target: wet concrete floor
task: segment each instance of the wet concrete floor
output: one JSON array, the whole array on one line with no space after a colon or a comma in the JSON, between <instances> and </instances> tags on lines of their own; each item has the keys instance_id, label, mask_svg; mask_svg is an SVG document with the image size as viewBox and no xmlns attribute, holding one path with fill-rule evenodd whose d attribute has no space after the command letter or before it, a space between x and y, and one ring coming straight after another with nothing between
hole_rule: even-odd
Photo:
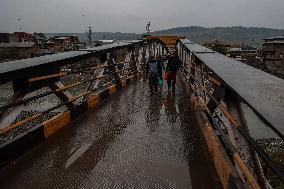
<instances>
[{"instance_id":1,"label":"wet concrete floor","mask_svg":"<svg viewBox=\"0 0 284 189\"><path fill-rule=\"evenodd\" d=\"M1 188L134 188L181 188L208 189L221 188L204 145L190 107L190 103L181 88L177 89L175 97L164 92L160 95L149 96L147 83L134 82L111 97L91 113L84 115L69 127L63 129L47 140L31 150L0 170Z\"/></svg>"}]
</instances>

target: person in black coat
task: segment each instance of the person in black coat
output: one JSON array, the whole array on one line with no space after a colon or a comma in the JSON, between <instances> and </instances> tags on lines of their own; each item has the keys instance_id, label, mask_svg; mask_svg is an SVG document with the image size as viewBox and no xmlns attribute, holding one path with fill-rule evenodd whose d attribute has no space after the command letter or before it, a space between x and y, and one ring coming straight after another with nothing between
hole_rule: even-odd
<instances>
[{"instance_id":1,"label":"person in black coat","mask_svg":"<svg viewBox=\"0 0 284 189\"><path fill-rule=\"evenodd\" d=\"M168 92L169 90L169 93L172 88L172 92L175 93L175 87L176 81L177 71L180 69L181 65L179 58L173 54L171 54L168 59L168 63L166 69L167 74L168 74L167 78Z\"/></svg>"}]
</instances>

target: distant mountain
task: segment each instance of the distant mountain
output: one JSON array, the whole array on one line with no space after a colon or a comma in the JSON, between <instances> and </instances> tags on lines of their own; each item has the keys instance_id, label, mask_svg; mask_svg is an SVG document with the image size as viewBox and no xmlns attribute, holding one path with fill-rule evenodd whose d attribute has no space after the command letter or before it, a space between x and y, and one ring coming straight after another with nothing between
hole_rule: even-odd
<instances>
[{"instance_id":1,"label":"distant mountain","mask_svg":"<svg viewBox=\"0 0 284 189\"><path fill-rule=\"evenodd\" d=\"M150 34L154 35L178 35L185 36L191 40L197 43L202 43L206 41L210 41L217 40L224 42L242 44L243 43L247 45L260 46L263 42L263 38L274 36L284 35L284 30L278 29L265 28L249 27L233 26L235 27L217 27L209 28L193 26L187 27L181 27L164 30L153 32Z\"/></svg>"},{"instance_id":2,"label":"distant mountain","mask_svg":"<svg viewBox=\"0 0 284 189\"><path fill-rule=\"evenodd\" d=\"M284 35L284 30L278 29L265 28L249 27L233 26L235 27L217 27L209 28L194 26L190 26L188 27L181 27L152 32L151 31L151 35L178 35L185 36L191 40L197 43L201 43L216 40L229 43L235 43L240 44L244 43L245 45L260 46L263 42L263 38L275 36ZM93 37L94 40L106 39L127 40L141 39L142 34L131 33L111 32L94 32ZM77 35L82 42L87 41L87 37L86 33L47 33L46 35L47 37L69 35Z\"/></svg>"}]
</instances>

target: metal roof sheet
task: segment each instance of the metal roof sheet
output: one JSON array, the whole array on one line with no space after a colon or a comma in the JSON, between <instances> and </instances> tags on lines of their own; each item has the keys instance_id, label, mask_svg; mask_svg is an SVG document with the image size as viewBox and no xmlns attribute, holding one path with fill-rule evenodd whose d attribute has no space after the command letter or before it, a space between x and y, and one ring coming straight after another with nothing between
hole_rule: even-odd
<instances>
[{"instance_id":1,"label":"metal roof sheet","mask_svg":"<svg viewBox=\"0 0 284 189\"><path fill-rule=\"evenodd\" d=\"M112 39L110 40L99 40L99 42L108 43L112 43L116 41L117 40Z\"/></svg>"},{"instance_id":2,"label":"metal roof sheet","mask_svg":"<svg viewBox=\"0 0 284 189\"><path fill-rule=\"evenodd\" d=\"M264 43L266 44L284 44L284 37L283 40L278 40L268 41Z\"/></svg>"},{"instance_id":3,"label":"metal roof sheet","mask_svg":"<svg viewBox=\"0 0 284 189\"><path fill-rule=\"evenodd\" d=\"M193 42L188 39L180 39L180 41L184 44L194 44L194 42Z\"/></svg>"},{"instance_id":4,"label":"metal roof sheet","mask_svg":"<svg viewBox=\"0 0 284 189\"><path fill-rule=\"evenodd\" d=\"M139 43L144 41L142 40L126 40L122 42L133 43L131 44L135 43Z\"/></svg>"},{"instance_id":5,"label":"metal roof sheet","mask_svg":"<svg viewBox=\"0 0 284 189\"><path fill-rule=\"evenodd\" d=\"M62 40L69 39L71 38L66 36L62 36L60 37L55 37L54 40Z\"/></svg>"},{"instance_id":6,"label":"metal roof sheet","mask_svg":"<svg viewBox=\"0 0 284 189\"><path fill-rule=\"evenodd\" d=\"M80 49L80 51L90 51L94 52L101 51L114 48L125 46L129 45L132 43L124 42L117 42L119 43L114 43L101 46L95 47L84 49Z\"/></svg>"},{"instance_id":7,"label":"metal roof sheet","mask_svg":"<svg viewBox=\"0 0 284 189\"><path fill-rule=\"evenodd\" d=\"M79 49L79 51L86 51L97 52L109 49L121 47L130 45L136 43L143 42L140 40L130 40L128 41L118 42L110 44L100 46L89 48L83 49Z\"/></svg>"}]
</instances>

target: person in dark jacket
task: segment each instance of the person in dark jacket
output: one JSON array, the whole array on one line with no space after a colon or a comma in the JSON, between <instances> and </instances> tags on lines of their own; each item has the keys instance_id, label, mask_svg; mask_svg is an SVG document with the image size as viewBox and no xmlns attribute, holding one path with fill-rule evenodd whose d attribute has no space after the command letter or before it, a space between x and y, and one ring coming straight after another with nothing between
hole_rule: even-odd
<instances>
[{"instance_id":1,"label":"person in dark jacket","mask_svg":"<svg viewBox=\"0 0 284 189\"><path fill-rule=\"evenodd\" d=\"M172 92L175 93L175 88L177 72L180 68L181 66L178 56L176 56L173 54L171 54L168 59L168 63L166 69L166 71L168 75L167 81L168 87L168 89L169 93L172 87Z\"/></svg>"},{"instance_id":2,"label":"person in dark jacket","mask_svg":"<svg viewBox=\"0 0 284 189\"><path fill-rule=\"evenodd\" d=\"M158 93L158 80L159 78L162 79L162 69L160 61L159 61L152 56L151 56L148 61L146 67L146 77L149 78L149 83L151 96L152 95L154 94L154 88L156 93L157 91Z\"/></svg>"},{"instance_id":3,"label":"person in dark jacket","mask_svg":"<svg viewBox=\"0 0 284 189\"><path fill-rule=\"evenodd\" d=\"M162 70L165 70L164 63L165 60L164 59L161 55L158 54L156 58L157 60L157 62L158 60L162 68Z\"/></svg>"}]
</instances>

